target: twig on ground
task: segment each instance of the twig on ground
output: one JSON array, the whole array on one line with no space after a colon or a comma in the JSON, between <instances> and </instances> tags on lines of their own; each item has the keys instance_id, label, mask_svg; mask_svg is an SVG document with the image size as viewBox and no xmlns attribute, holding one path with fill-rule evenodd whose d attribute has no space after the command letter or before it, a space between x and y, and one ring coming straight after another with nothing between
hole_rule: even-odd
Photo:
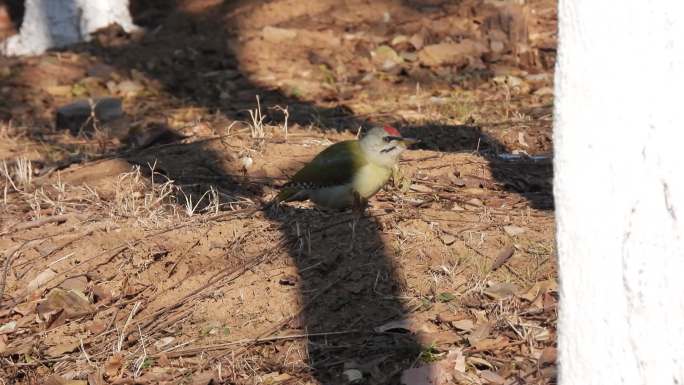
<instances>
[{"instance_id":1,"label":"twig on ground","mask_svg":"<svg viewBox=\"0 0 684 385\"><path fill-rule=\"evenodd\" d=\"M4 295L4 291L5 289L7 276L14 256L17 253L26 245L31 241L27 241L13 248L8 250L5 254L5 260L0 278L1 279L0 284L0 303L2 303L2 299Z\"/></svg>"},{"instance_id":2,"label":"twig on ground","mask_svg":"<svg viewBox=\"0 0 684 385\"><path fill-rule=\"evenodd\" d=\"M14 225L10 230L13 232L30 229L42 226L46 224L53 223L58 223L58 224L66 222L72 215L67 214L65 215L60 215L52 216L41 218L26 222Z\"/></svg>"},{"instance_id":3,"label":"twig on ground","mask_svg":"<svg viewBox=\"0 0 684 385\"><path fill-rule=\"evenodd\" d=\"M232 346L249 344L254 345L261 343L306 338L328 336L354 334L360 331L355 329L351 330L330 332L308 333L281 336L263 337L259 337L252 339L245 339L224 343L193 348L165 353L168 358L197 355L205 352L224 349ZM158 353L152 356L155 357L162 354Z\"/></svg>"}]
</instances>

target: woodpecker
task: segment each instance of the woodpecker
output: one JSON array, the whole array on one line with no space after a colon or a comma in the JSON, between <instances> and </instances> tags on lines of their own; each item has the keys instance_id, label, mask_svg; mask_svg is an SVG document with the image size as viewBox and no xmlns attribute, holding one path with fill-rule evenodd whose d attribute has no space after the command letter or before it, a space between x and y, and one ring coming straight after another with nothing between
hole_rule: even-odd
<instances>
[{"instance_id":1,"label":"woodpecker","mask_svg":"<svg viewBox=\"0 0 684 385\"><path fill-rule=\"evenodd\" d=\"M338 142L326 148L294 175L275 198L275 203L310 200L320 207L331 209L363 209L369 199L374 195L388 182L398 164L401 155L410 145L418 141L411 138L404 138L396 128L389 126L372 128L362 139Z\"/></svg>"}]
</instances>

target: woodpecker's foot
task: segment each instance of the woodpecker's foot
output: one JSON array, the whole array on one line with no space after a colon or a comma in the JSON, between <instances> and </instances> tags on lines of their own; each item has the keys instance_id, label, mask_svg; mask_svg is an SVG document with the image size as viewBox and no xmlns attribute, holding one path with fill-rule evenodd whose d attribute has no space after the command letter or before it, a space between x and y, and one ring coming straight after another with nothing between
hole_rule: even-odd
<instances>
[{"instance_id":1,"label":"woodpecker's foot","mask_svg":"<svg viewBox=\"0 0 684 385\"><path fill-rule=\"evenodd\" d=\"M353 217L350 225L351 229L351 239L348 252L352 253L354 251L355 247L355 230L357 222L358 221L356 217Z\"/></svg>"},{"instance_id":2,"label":"woodpecker's foot","mask_svg":"<svg viewBox=\"0 0 684 385\"><path fill-rule=\"evenodd\" d=\"M363 217L365 213L368 206L368 200L362 198L357 192L353 192L354 195L352 207L352 213L357 219Z\"/></svg>"}]
</instances>

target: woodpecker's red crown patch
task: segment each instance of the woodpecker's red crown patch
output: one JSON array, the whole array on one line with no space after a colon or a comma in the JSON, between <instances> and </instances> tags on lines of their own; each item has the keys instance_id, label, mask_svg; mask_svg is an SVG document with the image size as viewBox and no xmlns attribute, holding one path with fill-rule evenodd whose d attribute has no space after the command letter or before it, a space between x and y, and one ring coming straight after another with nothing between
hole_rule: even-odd
<instances>
[{"instance_id":1,"label":"woodpecker's red crown patch","mask_svg":"<svg viewBox=\"0 0 684 385\"><path fill-rule=\"evenodd\" d=\"M391 126L387 125L385 125L384 128L385 132L392 136L401 137L401 135L399 131L395 128Z\"/></svg>"}]
</instances>

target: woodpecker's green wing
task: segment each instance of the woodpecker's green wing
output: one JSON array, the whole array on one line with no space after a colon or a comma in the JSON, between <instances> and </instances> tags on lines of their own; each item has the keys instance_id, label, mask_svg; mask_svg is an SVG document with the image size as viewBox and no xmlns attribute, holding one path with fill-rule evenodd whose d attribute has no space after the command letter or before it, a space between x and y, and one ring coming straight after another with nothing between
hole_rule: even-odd
<instances>
[{"instance_id":1,"label":"woodpecker's green wing","mask_svg":"<svg viewBox=\"0 0 684 385\"><path fill-rule=\"evenodd\" d=\"M278 195L276 200L280 202L285 201L301 190L340 185L351 183L357 171L367 163L363 152L357 140L350 140L337 143L330 146L320 153L311 161L295 174Z\"/></svg>"}]
</instances>

